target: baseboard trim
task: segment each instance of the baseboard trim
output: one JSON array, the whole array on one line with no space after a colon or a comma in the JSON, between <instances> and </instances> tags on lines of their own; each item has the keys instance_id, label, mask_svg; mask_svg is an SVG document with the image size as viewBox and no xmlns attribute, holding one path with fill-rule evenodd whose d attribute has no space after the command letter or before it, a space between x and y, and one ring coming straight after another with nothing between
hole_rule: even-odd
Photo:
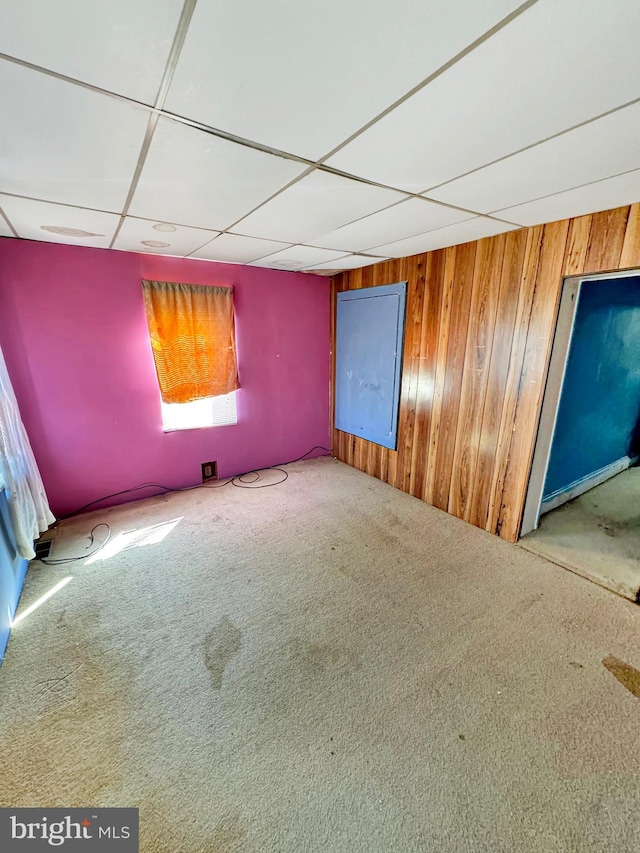
<instances>
[{"instance_id":1,"label":"baseboard trim","mask_svg":"<svg viewBox=\"0 0 640 853\"><path fill-rule=\"evenodd\" d=\"M625 470L639 460L637 456L631 457L627 455L604 467L572 483L563 489L558 490L542 501L540 509L540 516L575 498Z\"/></svg>"}]
</instances>

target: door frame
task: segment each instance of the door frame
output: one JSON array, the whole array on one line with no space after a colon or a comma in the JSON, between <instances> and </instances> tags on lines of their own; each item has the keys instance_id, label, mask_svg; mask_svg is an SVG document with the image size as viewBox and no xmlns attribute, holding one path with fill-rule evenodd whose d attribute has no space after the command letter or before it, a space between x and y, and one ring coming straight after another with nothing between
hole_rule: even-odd
<instances>
[{"instance_id":1,"label":"door frame","mask_svg":"<svg viewBox=\"0 0 640 853\"><path fill-rule=\"evenodd\" d=\"M544 485L548 468L570 348L574 330L580 294L583 283L594 280L615 279L629 277L637 277L640 273L640 268L631 270L566 277L563 281L545 386L543 396L519 537L520 538L538 528Z\"/></svg>"}]
</instances>

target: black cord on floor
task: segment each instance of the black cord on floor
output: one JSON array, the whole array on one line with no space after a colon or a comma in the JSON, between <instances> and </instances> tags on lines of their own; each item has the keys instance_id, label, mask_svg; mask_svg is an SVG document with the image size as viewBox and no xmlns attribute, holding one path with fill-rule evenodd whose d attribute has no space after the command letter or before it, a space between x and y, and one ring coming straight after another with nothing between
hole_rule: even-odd
<instances>
[{"instance_id":1,"label":"black cord on floor","mask_svg":"<svg viewBox=\"0 0 640 853\"><path fill-rule=\"evenodd\" d=\"M288 472L277 466L270 466L239 474L215 485L204 483L191 486L174 488L157 483L147 483L119 491L92 501L81 507L73 513L59 518L58 522L73 517L89 508L108 499L150 488L154 488L162 490L161 494L188 491L203 488L219 489L230 484L239 488L253 489L264 488L280 485L288 479ZM94 531L101 526L107 527L108 535L104 542L90 554L73 557L57 559L42 559L38 561L48 565L54 565L73 562L86 559L101 550L107 543L111 537L111 527L105 521L94 526L90 532L88 549L94 542ZM255 485L260 481L262 472L276 471L282 474L282 478L277 481ZM330 453L330 449L323 446L315 446L297 459L279 463L277 465L287 465L303 460L316 450L324 450ZM248 476L254 476L253 480L245 481Z\"/></svg>"},{"instance_id":2,"label":"black cord on floor","mask_svg":"<svg viewBox=\"0 0 640 853\"><path fill-rule=\"evenodd\" d=\"M38 561L48 565L55 565L68 563L86 559L99 552L107 544L111 537L112 532L109 524L104 522L95 525L90 532L89 537L89 544L87 545L87 549L91 547L95 540L94 533L99 527L105 526L107 529L107 537L96 549L89 554L73 557L56 559L40 558Z\"/></svg>"},{"instance_id":3,"label":"black cord on floor","mask_svg":"<svg viewBox=\"0 0 640 853\"><path fill-rule=\"evenodd\" d=\"M214 485L203 483L185 487L170 487L157 483L147 483L119 491L97 499L86 504L68 515L63 516L58 520L63 520L72 517L97 504L112 498L149 488L158 488L164 493L187 491L202 488L221 488L230 484L240 488L263 488L278 485L285 481L288 477L287 473L277 466L289 464L304 460L307 456L316 450L324 450L330 453L330 449L323 446L314 446L303 455L295 459L279 463L275 466L270 466L245 472ZM274 483L269 483L258 486L252 484L259 480L261 472L273 470L278 471L284 475L282 479ZM242 479L253 474L257 478L247 483Z\"/></svg>"}]
</instances>

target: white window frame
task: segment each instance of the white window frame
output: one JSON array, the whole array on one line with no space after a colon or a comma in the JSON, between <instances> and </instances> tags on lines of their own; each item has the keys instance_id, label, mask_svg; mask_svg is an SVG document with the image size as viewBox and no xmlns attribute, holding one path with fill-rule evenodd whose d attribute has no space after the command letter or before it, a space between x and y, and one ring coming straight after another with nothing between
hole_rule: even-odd
<instances>
[{"instance_id":1,"label":"white window frame","mask_svg":"<svg viewBox=\"0 0 640 853\"><path fill-rule=\"evenodd\" d=\"M187 403L168 404L161 401L163 432L169 432L233 425L237 424L237 409L236 390L228 394L205 398Z\"/></svg>"}]
</instances>

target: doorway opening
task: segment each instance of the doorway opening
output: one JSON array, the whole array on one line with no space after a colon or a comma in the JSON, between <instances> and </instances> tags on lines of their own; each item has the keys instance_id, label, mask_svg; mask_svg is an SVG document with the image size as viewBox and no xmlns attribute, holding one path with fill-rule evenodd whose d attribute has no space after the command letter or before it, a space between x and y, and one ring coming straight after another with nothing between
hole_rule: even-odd
<instances>
[{"instance_id":1,"label":"doorway opening","mask_svg":"<svg viewBox=\"0 0 640 853\"><path fill-rule=\"evenodd\" d=\"M521 529L520 545L640 604L640 360L640 269L621 273L568 278L564 282Z\"/></svg>"}]
</instances>

